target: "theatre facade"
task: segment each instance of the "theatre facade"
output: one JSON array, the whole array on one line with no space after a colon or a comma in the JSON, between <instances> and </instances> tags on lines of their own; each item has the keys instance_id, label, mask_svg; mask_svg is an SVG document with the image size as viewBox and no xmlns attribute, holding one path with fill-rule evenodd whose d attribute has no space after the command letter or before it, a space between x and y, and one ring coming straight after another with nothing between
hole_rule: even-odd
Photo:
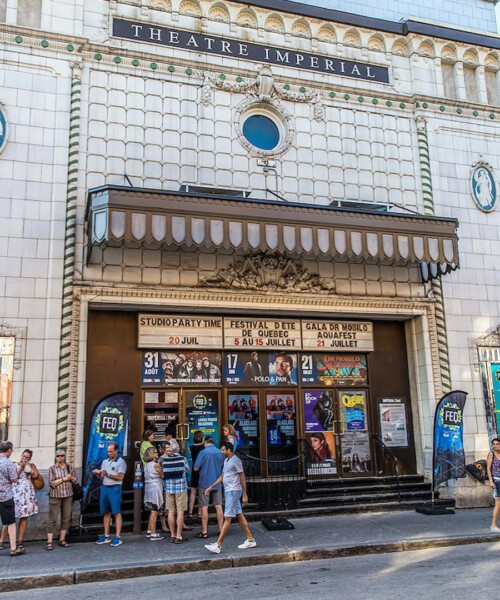
<instances>
[{"instance_id":1,"label":"theatre facade","mask_svg":"<svg viewBox=\"0 0 500 600\"><path fill-rule=\"evenodd\" d=\"M198 428L221 442L224 423L236 427L240 450L255 466L252 475L264 479L276 475L276 464L304 454L304 469L334 478L384 475L384 448L397 456L400 473L431 475L434 407L451 388L468 391L465 421L467 459L481 458L496 427L495 390L499 298L497 185L500 160L498 144L500 44L498 36L411 21L405 24L290 3L290 12L277 11L272 2L219 2L187 0L121 0L90 5L73 13L73 28L62 32L55 1L41 41L37 28L5 29L11 54L32 52L20 69L56 74L67 104L67 153L58 190L64 188L64 231L60 230L60 266L55 279L61 292L57 403L45 417L56 446L67 446L73 461L82 468L93 409L102 398L122 392L133 394L127 456L131 471L143 430L152 428L159 443L171 427L185 448ZM487 504L487 494L467 480L444 489L462 505ZM9 427L22 445L27 429L21 411L13 410ZM53 446L37 432L48 467Z\"/></svg>"}]
</instances>

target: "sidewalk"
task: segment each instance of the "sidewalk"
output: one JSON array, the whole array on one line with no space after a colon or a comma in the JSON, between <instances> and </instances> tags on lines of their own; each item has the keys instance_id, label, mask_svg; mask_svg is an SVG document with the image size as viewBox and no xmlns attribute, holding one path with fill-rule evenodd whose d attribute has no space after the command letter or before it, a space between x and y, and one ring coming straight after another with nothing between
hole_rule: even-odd
<instances>
[{"instance_id":1,"label":"sidewalk","mask_svg":"<svg viewBox=\"0 0 500 600\"><path fill-rule=\"evenodd\" d=\"M10 558L8 548L0 552L0 592L105 580L286 562L385 552L398 552L422 548L494 541L500 541L500 535L489 532L492 509L457 510L455 515L427 516L412 512L361 513L300 519L293 520L296 530L269 533L260 523L249 523L258 544L257 548L239 551L236 546L244 540L237 522L232 525L220 556L205 551L204 544L215 540L215 534L207 540L194 539L193 534L201 530L197 527L187 534L189 542L183 545L172 545L167 538L158 542L151 542L143 536L124 535L124 545L116 548L88 543L74 544L65 549L55 545L53 552L47 552L43 542L31 542L26 545L26 555ZM215 533L217 527L209 527L209 533Z\"/></svg>"}]
</instances>

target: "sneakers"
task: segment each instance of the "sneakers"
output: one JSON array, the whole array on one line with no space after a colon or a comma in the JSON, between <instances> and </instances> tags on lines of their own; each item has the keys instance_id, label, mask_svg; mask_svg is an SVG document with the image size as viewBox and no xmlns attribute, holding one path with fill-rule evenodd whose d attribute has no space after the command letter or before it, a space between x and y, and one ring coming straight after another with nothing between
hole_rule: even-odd
<instances>
[{"instance_id":1,"label":"sneakers","mask_svg":"<svg viewBox=\"0 0 500 600\"><path fill-rule=\"evenodd\" d=\"M250 540L246 539L242 544L238 545L238 549L247 549L256 547L257 545L255 540Z\"/></svg>"},{"instance_id":2,"label":"sneakers","mask_svg":"<svg viewBox=\"0 0 500 600\"><path fill-rule=\"evenodd\" d=\"M490 528L490 532L491 531L495 533L500 533L500 528L496 526L491 526Z\"/></svg>"},{"instance_id":3,"label":"sneakers","mask_svg":"<svg viewBox=\"0 0 500 600\"><path fill-rule=\"evenodd\" d=\"M163 540L164 538L164 536L163 536L158 533L152 534L150 533L149 537L148 535L150 541L156 541Z\"/></svg>"},{"instance_id":4,"label":"sneakers","mask_svg":"<svg viewBox=\"0 0 500 600\"><path fill-rule=\"evenodd\" d=\"M153 533L149 530L148 530L145 535L146 538L151 538L152 534Z\"/></svg>"},{"instance_id":5,"label":"sneakers","mask_svg":"<svg viewBox=\"0 0 500 600\"><path fill-rule=\"evenodd\" d=\"M101 535L95 543L99 545L103 544L107 544L111 542L111 537L108 535Z\"/></svg>"},{"instance_id":6,"label":"sneakers","mask_svg":"<svg viewBox=\"0 0 500 600\"><path fill-rule=\"evenodd\" d=\"M221 547L215 542L210 544L205 544L204 547L209 551L216 554L220 554L221 552Z\"/></svg>"},{"instance_id":7,"label":"sneakers","mask_svg":"<svg viewBox=\"0 0 500 600\"><path fill-rule=\"evenodd\" d=\"M123 542L123 541L121 537L115 536L112 542L111 543L111 547L116 547L122 544Z\"/></svg>"}]
</instances>

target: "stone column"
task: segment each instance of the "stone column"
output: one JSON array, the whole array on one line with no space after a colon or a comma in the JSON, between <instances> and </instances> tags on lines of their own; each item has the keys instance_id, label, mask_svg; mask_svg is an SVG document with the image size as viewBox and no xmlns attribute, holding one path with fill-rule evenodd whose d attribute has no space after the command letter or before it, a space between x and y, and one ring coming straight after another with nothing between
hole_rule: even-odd
<instances>
[{"instance_id":1,"label":"stone column","mask_svg":"<svg viewBox=\"0 0 500 600\"><path fill-rule=\"evenodd\" d=\"M443 394L451 390L451 383L446 324L443 294L441 281L440 277L432 280L432 290L436 302L435 307L436 327L438 339L438 346L439 364ZM434 206L427 131L427 123L425 118L418 115L416 119L423 193L424 209L424 213L430 216L434 216Z\"/></svg>"},{"instance_id":2,"label":"stone column","mask_svg":"<svg viewBox=\"0 0 500 600\"><path fill-rule=\"evenodd\" d=\"M73 317L73 284L75 261L75 242L78 178L80 122L81 84L81 63L75 63L71 65L72 70L71 83L69 136L65 231L64 258L62 290L62 309L57 408L56 448L62 447L66 448L69 462L73 462L74 456L76 409L76 398L77 362L78 341L73 339L72 333Z\"/></svg>"}]
</instances>

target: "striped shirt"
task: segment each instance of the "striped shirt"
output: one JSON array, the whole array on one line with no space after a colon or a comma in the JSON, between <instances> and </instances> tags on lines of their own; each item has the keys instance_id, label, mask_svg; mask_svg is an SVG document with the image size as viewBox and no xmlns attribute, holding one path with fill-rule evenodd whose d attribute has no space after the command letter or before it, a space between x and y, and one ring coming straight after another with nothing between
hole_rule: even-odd
<instances>
[{"instance_id":1,"label":"striped shirt","mask_svg":"<svg viewBox=\"0 0 500 600\"><path fill-rule=\"evenodd\" d=\"M187 485L186 472L189 468L187 459L181 455L174 453L163 457L161 464L163 472L163 477L165 481L165 490L167 493L178 494L187 490Z\"/></svg>"},{"instance_id":2,"label":"striped shirt","mask_svg":"<svg viewBox=\"0 0 500 600\"><path fill-rule=\"evenodd\" d=\"M72 466L68 464L64 469L56 465L52 465L49 469L49 496L53 498L64 498L73 496L73 492L72 481L65 481L58 485L54 485L53 481L61 479L69 475L76 478L74 470Z\"/></svg>"}]
</instances>

